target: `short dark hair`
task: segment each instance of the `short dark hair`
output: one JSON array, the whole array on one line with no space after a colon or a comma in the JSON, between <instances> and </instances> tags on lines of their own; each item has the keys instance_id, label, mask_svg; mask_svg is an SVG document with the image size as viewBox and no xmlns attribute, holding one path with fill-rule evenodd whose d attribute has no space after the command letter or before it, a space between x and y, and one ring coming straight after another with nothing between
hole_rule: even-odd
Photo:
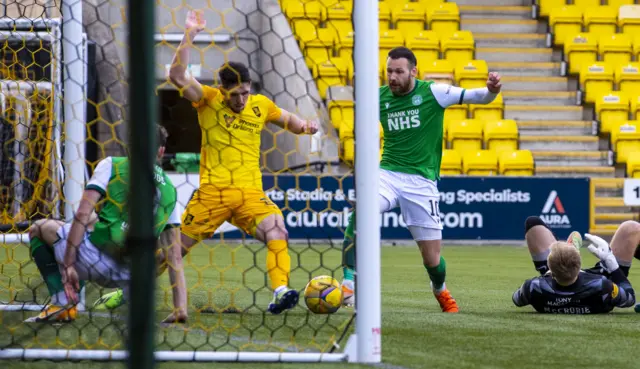
<instances>
[{"instance_id":1,"label":"short dark hair","mask_svg":"<svg viewBox=\"0 0 640 369\"><path fill-rule=\"evenodd\" d=\"M219 71L219 77L221 85L225 88L231 88L239 84L251 82L249 70L245 65L239 62L228 62L223 65Z\"/></svg>"},{"instance_id":2,"label":"short dark hair","mask_svg":"<svg viewBox=\"0 0 640 369\"><path fill-rule=\"evenodd\" d=\"M166 146L167 142L168 135L168 131L161 125L160 124L156 124L157 144L158 148Z\"/></svg>"},{"instance_id":3,"label":"short dark hair","mask_svg":"<svg viewBox=\"0 0 640 369\"><path fill-rule=\"evenodd\" d=\"M404 58L408 60L410 68L414 68L417 64L417 60L415 55L409 48L403 47L398 47L391 49L388 53L388 57L395 60L397 59Z\"/></svg>"}]
</instances>

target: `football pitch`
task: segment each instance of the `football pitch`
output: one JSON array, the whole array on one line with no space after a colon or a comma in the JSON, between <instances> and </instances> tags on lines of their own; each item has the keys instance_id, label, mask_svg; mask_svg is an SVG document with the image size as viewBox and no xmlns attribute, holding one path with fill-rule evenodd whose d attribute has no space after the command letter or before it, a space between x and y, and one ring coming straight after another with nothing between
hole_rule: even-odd
<instances>
[{"instance_id":1,"label":"football pitch","mask_svg":"<svg viewBox=\"0 0 640 369\"><path fill-rule=\"evenodd\" d=\"M542 365L546 368L639 368L634 353L640 345L638 330L640 318L632 309L618 310L611 314L598 316L564 316L535 314L531 308L516 308L511 301L511 294L527 278L534 276L535 270L525 247L501 246L445 246L444 255L447 261L447 284L462 310L457 314L442 314L429 289L428 278L416 247L386 247L382 249L382 332L383 364L376 366L391 369L418 368L538 368ZM190 306L200 309L201 313L191 312L187 330L176 327L158 327L157 336L160 350L218 347L226 352L238 346L248 350L298 349L307 350L325 349L332 335L338 334L352 313L345 308L330 317L309 315L302 305L286 316L262 315L270 297L264 286L264 276L258 268L245 272L255 259L259 268L263 268L264 252L253 247L208 245L194 250L187 261L187 281L190 291ZM127 309L123 307L112 316L81 316L72 326L38 328L39 340L33 338L34 327L18 322L34 313L0 312L0 345L6 346L14 336L21 344L59 348L82 341L92 348L122 348L121 337L116 328L122 328ZM293 246L292 265L302 265L292 275L293 287L302 288L310 275L330 274L335 268L337 277L341 277L339 249L317 244L310 247ZM246 368L300 368L304 369L369 368L374 366L340 364L176 363L162 363L157 366L165 369ZM9 369L28 368L123 368L123 363L64 363L11 361L0 363L0 367ZM159 283L157 320L165 316L170 297L165 275ZM634 286L640 286L640 264L631 268L630 279ZM596 260L583 249L583 266L590 267ZM3 260L9 253L0 257L5 276L12 267ZM246 314L233 314L233 309L243 310ZM6 277L0 277L0 283L9 283ZM96 292L90 292L88 301L92 301ZM101 332L101 341L96 343L97 332ZM22 251L14 250L14 257Z\"/></svg>"}]
</instances>

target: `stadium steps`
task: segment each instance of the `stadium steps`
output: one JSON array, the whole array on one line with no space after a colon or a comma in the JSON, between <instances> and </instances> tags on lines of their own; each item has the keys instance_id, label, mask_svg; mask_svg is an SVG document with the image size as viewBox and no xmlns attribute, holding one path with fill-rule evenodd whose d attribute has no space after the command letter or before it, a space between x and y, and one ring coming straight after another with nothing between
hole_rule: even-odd
<instances>
[{"instance_id":1,"label":"stadium steps","mask_svg":"<svg viewBox=\"0 0 640 369\"><path fill-rule=\"evenodd\" d=\"M484 19L488 18L495 19L515 19L530 20L532 13L532 6L506 6L484 5L459 5L460 16L462 20L473 19Z\"/></svg>"},{"instance_id":2,"label":"stadium steps","mask_svg":"<svg viewBox=\"0 0 640 369\"><path fill-rule=\"evenodd\" d=\"M557 62L561 61L561 53L550 48L546 48L540 47L536 48L530 47L477 47L475 54L475 58L485 60L487 63L492 62L519 62L540 63Z\"/></svg>"},{"instance_id":3,"label":"stadium steps","mask_svg":"<svg viewBox=\"0 0 640 369\"><path fill-rule=\"evenodd\" d=\"M596 127L595 128L596 123L593 121L586 121L578 120L574 121L570 120L562 120L558 121L552 120L519 120L517 123L519 132L523 135L547 135L551 132L556 135L574 136L577 135L590 135L594 134Z\"/></svg>"},{"instance_id":4,"label":"stadium steps","mask_svg":"<svg viewBox=\"0 0 640 369\"><path fill-rule=\"evenodd\" d=\"M454 0L459 6L468 5L472 5L493 6L493 7L500 6L522 6L531 4L531 0Z\"/></svg>"},{"instance_id":5,"label":"stadium steps","mask_svg":"<svg viewBox=\"0 0 640 369\"><path fill-rule=\"evenodd\" d=\"M577 99L577 91L550 91L530 90L521 90L507 90L501 93L505 104L516 105L562 105L567 106L576 105ZM503 77L503 81L507 79L509 77ZM514 82L509 80L509 83L516 83ZM529 79L534 77L525 77ZM557 78L564 78L562 77L554 77Z\"/></svg>"},{"instance_id":6,"label":"stadium steps","mask_svg":"<svg viewBox=\"0 0 640 369\"><path fill-rule=\"evenodd\" d=\"M557 121L566 120L570 120L574 121L579 120L583 120L583 106L568 106L546 105L515 105L505 104L504 111L505 119L526 120L552 120Z\"/></svg>"},{"instance_id":7,"label":"stadium steps","mask_svg":"<svg viewBox=\"0 0 640 369\"><path fill-rule=\"evenodd\" d=\"M640 210L635 208L624 205L623 194L624 178L594 178L591 182L595 192L594 202L593 206L594 210L590 232L599 235L612 235L615 231L620 223L627 220L640 220Z\"/></svg>"},{"instance_id":8,"label":"stadium steps","mask_svg":"<svg viewBox=\"0 0 640 369\"><path fill-rule=\"evenodd\" d=\"M562 166L566 167L571 166L610 166L611 164L612 156L606 151L532 151L536 166Z\"/></svg>"},{"instance_id":9,"label":"stadium steps","mask_svg":"<svg viewBox=\"0 0 640 369\"><path fill-rule=\"evenodd\" d=\"M549 177L610 177L614 174L615 168L611 167L593 166L536 166L535 170L537 175Z\"/></svg>"},{"instance_id":10,"label":"stadium steps","mask_svg":"<svg viewBox=\"0 0 640 369\"><path fill-rule=\"evenodd\" d=\"M561 76L561 63L557 62L542 62L538 63L524 62L504 62L498 61L496 62L489 62L487 63L490 70L500 73L503 76L521 76L525 75L530 76Z\"/></svg>"},{"instance_id":11,"label":"stadium steps","mask_svg":"<svg viewBox=\"0 0 640 369\"><path fill-rule=\"evenodd\" d=\"M550 136L536 135L526 136L520 135L520 149L525 149L533 151L597 151L599 148L599 138L595 136L566 136L548 135Z\"/></svg>"},{"instance_id":12,"label":"stadium steps","mask_svg":"<svg viewBox=\"0 0 640 369\"><path fill-rule=\"evenodd\" d=\"M502 81L505 92L516 91L538 91L540 95L548 91L553 93L558 92L569 92L570 89L576 90L577 86L575 82L568 79L568 77L549 77L527 76L503 76ZM575 104L575 97L574 99L574 106Z\"/></svg>"},{"instance_id":13,"label":"stadium steps","mask_svg":"<svg viewBox=\"0 0 640 369\"><path fill-rule=\"evenodd\" d=\"M520 34L506 33L474 33L473 36L476 43L476 47L483 48L502 48L506 47L525 48L529 47L539 48L546 47L547 43L547 38L545 34L525 33Z\"/></svg>"},{"instance_id":14,"label":"stadium steps","mask_svg":"<svg viewBox=\"0 0 640 369\"><path fill-rule=\"evenodd\" d=\"M461 19L460 24L460 29L470 31L474 33L511 33L515 34L522 33L542 33L547 31L547 24L538 20L526 19L492 19L486 16L479 19Z\"/></svg>"}]
</instances>

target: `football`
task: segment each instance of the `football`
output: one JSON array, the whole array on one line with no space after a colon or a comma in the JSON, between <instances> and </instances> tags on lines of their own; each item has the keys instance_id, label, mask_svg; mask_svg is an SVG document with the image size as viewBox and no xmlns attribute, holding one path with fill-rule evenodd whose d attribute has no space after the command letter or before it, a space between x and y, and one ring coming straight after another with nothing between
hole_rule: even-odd
<instances>
[{"instance_id":1,"label":"football","mask_svg":"<svg viewBox=\"0 0 640 369\"><path fill-rule=\"evenodd\" d=\"M333 277L324 275L316 277L309 281L304 291L304 296L305 302L309 310L316 314L331 314L336 312L341 307L343 300L342 290L339 282Z\"/></svg>"}]
</instances>

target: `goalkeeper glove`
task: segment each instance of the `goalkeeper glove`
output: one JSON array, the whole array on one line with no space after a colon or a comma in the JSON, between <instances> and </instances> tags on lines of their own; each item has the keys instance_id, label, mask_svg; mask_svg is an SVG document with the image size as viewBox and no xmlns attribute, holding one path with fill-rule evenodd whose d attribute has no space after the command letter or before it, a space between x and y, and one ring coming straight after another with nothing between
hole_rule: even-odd
<instances>
[{"instance_id":1,"label":"goalkeeper glove","mask_svg":"<svg viewBox=\"0 0 640 369\"><path fill-rule=\"evenodd\" d=\"M587 247L589 251L599 259L601 260L603 265L607 270L610 273L618 269L619 265L608 244L605 240L597 236L589 234L585 234L585 238L592 243Z\"/></svg>"}]
</instances>

